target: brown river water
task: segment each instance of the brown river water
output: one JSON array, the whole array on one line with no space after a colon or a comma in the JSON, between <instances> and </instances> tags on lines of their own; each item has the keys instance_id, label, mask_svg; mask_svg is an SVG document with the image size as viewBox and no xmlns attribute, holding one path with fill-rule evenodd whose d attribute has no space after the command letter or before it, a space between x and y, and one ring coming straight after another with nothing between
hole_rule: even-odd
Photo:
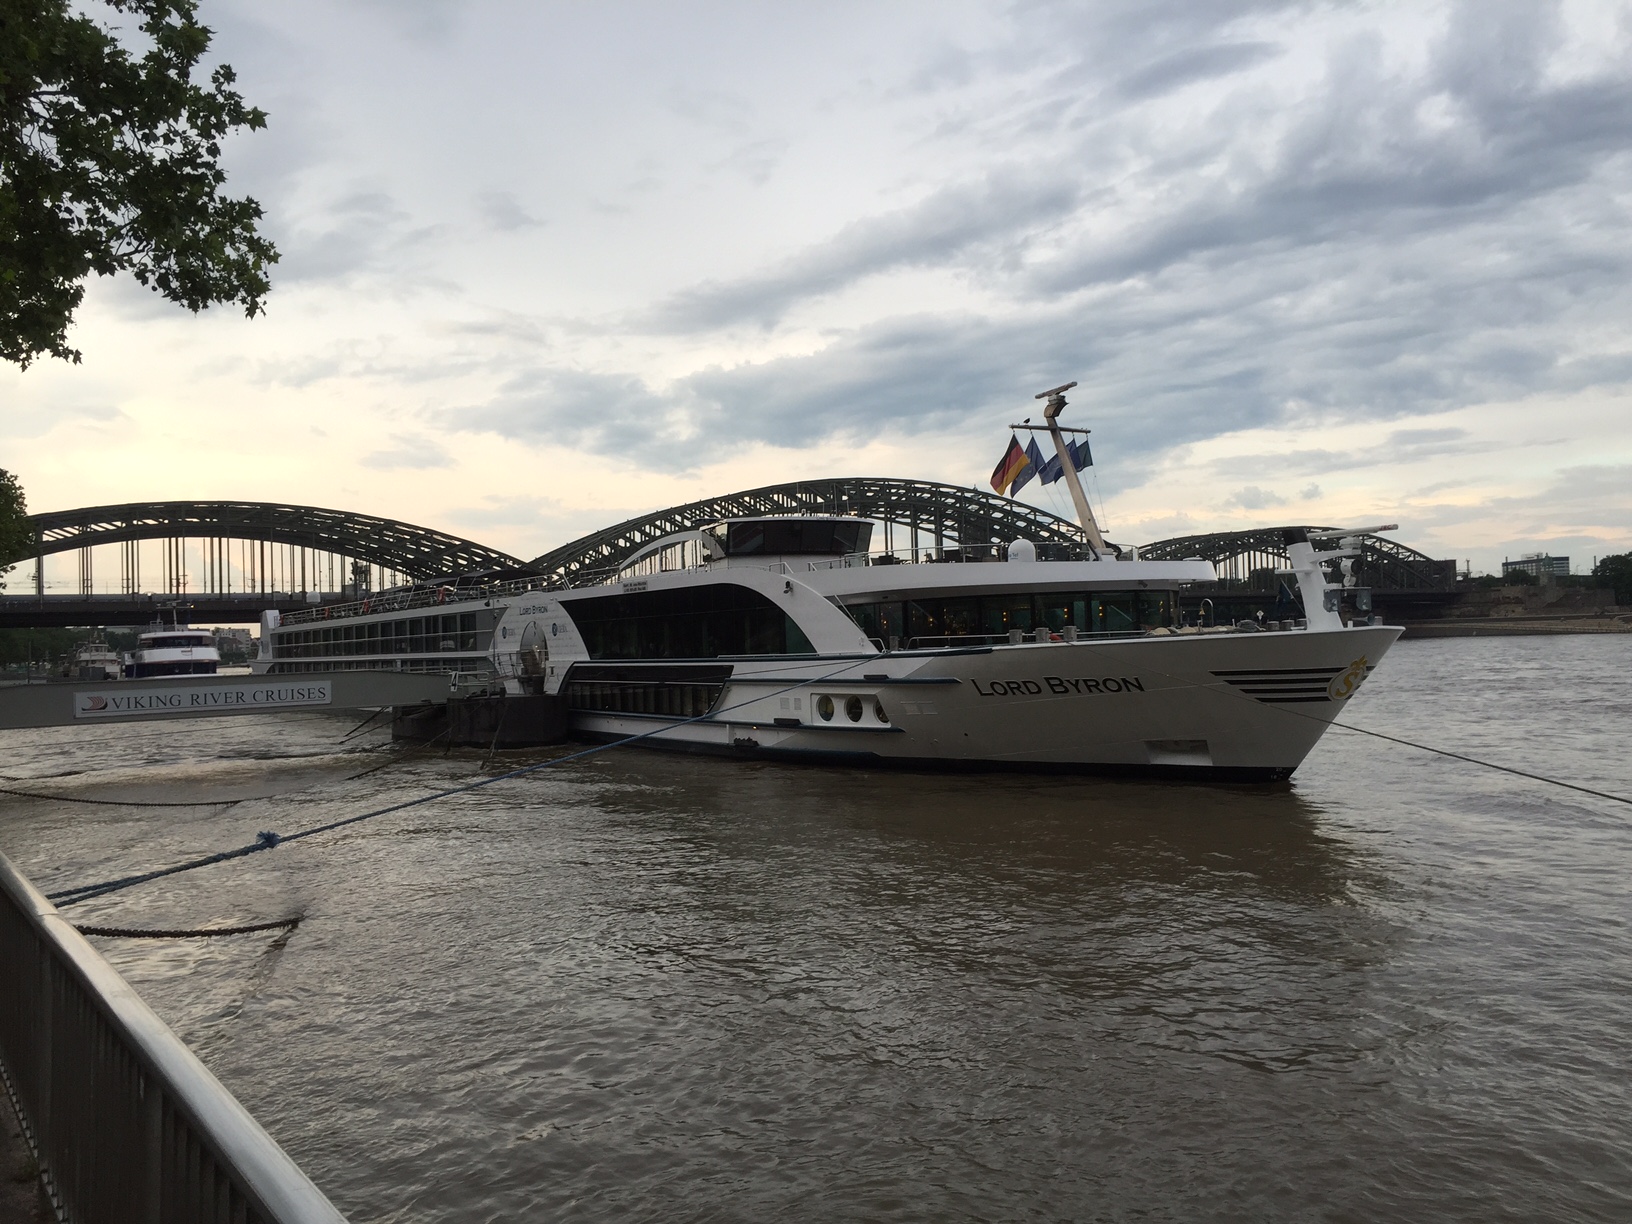
<instances>
[{"instance_id":1,"label":"brown river water","mask_svg":"<svg viewBox=\"0 0 1632 1224\"><path fill-rule=\"evenodd\" d=\"M352 1221L619 1220L1632 1220L1632 808L1344 732L1331 731L1289 785L1259 788L839 770L708 760L622 749L74 907L75 922L170 928L305 916L291 938L95 942ZM86 806L0 795L0 847L45 891L167 864L379 806L549 755L426 752L357 779L399 751L379 732L339 743L354 721L331 714L0 733L0 773L64 795L147 802L244 798L232 807ZM1632 796L1632 637L1402 641L1344 713L1354 724Z\"/></svg>"}]
</instances>

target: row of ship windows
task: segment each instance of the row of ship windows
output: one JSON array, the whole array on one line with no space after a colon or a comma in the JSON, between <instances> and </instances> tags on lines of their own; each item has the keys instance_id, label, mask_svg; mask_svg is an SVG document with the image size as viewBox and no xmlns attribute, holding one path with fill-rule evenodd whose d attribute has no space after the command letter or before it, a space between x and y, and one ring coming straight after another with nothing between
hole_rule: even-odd
<instances>
[{"instance_id":1,"label":"row of ship windows","mask_svg":"<svg viewBox=\"0 0 1632 1224\"><path fill-rule=\"evenodd\" d=\"M846 610L866 635L880 640L1001 636L1017 629L1028 632L1045 627L1057 633L1070 625L1082 633L1126 633L1174 625L1175 601L1172 591L1096 591L927 598L846 606Z\"/></svg>"},{"instance_id":2,"label":"row of ship windows","mask_svg":"<svg viewBox=\"0 0 1632 1224\"><path fill-rule=\"evenodd\" d=\"M339 656L433 654L445 651L469 651L486 649L491 639L491 630L478 630L477 613L466 613L418 617L278 632L275 642L274 657L308 659Z\"/></svg>"},{"instance_id":3,"label":"row of ship windows","mask_svg":"<svg viewBox=\"0 0 1632 1224\"><path fill-rule=\"evenodd\" d=\"M591 659L704 658L732 654L815 653L799 626L766 598L749 589L723 585L687 591L623 595L583 602L572 611ZM936 597L848 606L846 610L866 635L878 639L955 640L1047 628L1057 633L1070 626L1082 633L1126 633L1175 624L1175 597L1168 591L1092 592ZM476 612L287 631L277 634L274 655L280 659L436 654L485 650L491 643L492 629L479 629ZM449 670L453 660L427 660L422 670Z\"/></svg>"},{"instance_id":4,"label":"row of ship windows","mask_svg":"<svg viewBox=\"0 0 1632 1224\"><path fill-rule=\"evenodd\" d=\"M133 678L140 678L160 676L195 675L212 675L218 673L218 662L214 660L179 660L159 662L140 662L132 664L128 670L128 675Z\"/></svg>"},{"instance_id":5,"label":"row of ship windows","mask_svg":"<svg viewBox=\"0 0 1632 1224\"><path fill-rule=\"evenodd\" d=\"M706 715L718 701L723 685L718 683L570 681L563 687L570 708L581 711L649 714L688 718ZM812 701L812 710L823 723L861 723L866 719L877 725L889 725L890 719L882 701L875 696L818 694ZM789 710L789 699L782 698L782 709Z\"/></svg>"},{"instance_id":6,"label":"row of ship windows","mask_svg":"<svg viewBox=\"0 0 1632 1224\"><path fill-rule=\"evenodd\" d=\"M621 594L573 601L567 611L576 625L591 659L612 660L679 658L712 658L726 655L811 654L815 651L802 629L770 599L751 588L729 583L718 583L697 587Z\"/></svg>"},{"instance_id":7,"label":"row of ship windows","mask_svg":"<svg viewBox=\"0 0 1632 1224\"><path fill-rule=\"evenodd\" d=\"M706 714L719 698L723 684L712 684L570 681L564 688L570 709L588 711L653 714L680 717L696 717Z\"/></svg>"},{"instance_id":8,"label":"row of ship windows","mask_svg":"<svg viewBox=\"0 0 1632 1224\"><path fill-rule=\"evenodd\" d=\"M331 662L272 663L267 669L270 674L365 670L395 670L411 672L461 673L466 674L491 672L491 662L485 656L461 657L445 655L441 657L397 659L355 659Z\"/></svg>"}]
</instances>

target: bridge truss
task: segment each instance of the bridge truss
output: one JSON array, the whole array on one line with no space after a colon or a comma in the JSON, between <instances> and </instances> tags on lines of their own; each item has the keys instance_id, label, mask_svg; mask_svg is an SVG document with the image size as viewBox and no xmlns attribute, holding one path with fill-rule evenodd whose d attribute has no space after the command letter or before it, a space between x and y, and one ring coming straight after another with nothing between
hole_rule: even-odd
<instances>
[{"instance_id":1,"label":"bridge truss","mask_svg":"<svg viewBox=\"0 0 1632 1224\"><path fill-rule=\"evenodd\" d=\"M628 520L563 545L534 559L528 567L550 578L571 584L582 575L618 568L644 546L667 535L696 529L724 519L761 515L819 513L852 515L881 522L885 529L882 545L885 550L934 548L939 552L951 542L966 547L1007 543L1017 538L1081 547L1086 540L1077 524L1045 510L988 492L932 482L868 477L850 477L772 485L690 503Z\"/></svg>"},{"instance_id":2,"label":"bridge truss","mask_svg":"<svg viewBox=\"0 0 1632 1224\"><path fill-rule=\"evenodd\" d=\"M1024 538L1077 555L1086 543L1078 525L1046 510L989 492L933 482L870 477L850 477L772 485L680 505L624 521L553 549L524 566L517 558L466 539L396 520L317 507L246 501L170 501L91 507L33 516L37 608L4 612L19 624L134 623L149 616L151 592L178 600L199 619L241 620L263 605L296 608L398 583L497 571L528 571L573 586L620 565L656 539L730 518L768 514L841 513L873 520L884 527L873 543L887 552L984 548ZM1277 592L1287 559L1284 527L1177 537L1144 545L1139 555L1152 560L1200 557L1214 563L1226 588L1246 594ZM1356 578L1373 589L1408 599L1442 601L1454 591L1456 565L1379 536L1362 536ZM44 597L45 556L79 552L79 581L76 595ZM120 603L108 588L93 598L92 549L106 545L120 546ZM159 583L143 586L138 543L162 541Z\"/></svg>"},{"instance_id":3,"label":"bridge truss","mask_svg":"<svg viewBox=\"0 0 1632 1224\"><path fill-rule=\"evenodd\" d=\"M319 507L248 501L167 501L81 508L33 515L36 595L44 595L44 557L78 550L80 595L93 594L92 549L99 545L121 544L120 586L125 595L141 593L139 541L163 540L159 589L167 593L252 593L330 591L483 570L516 568L519 559L460 537L395 520ZM199 572L190 572L195 552Z\"/></svg>"},{"instance_id":4,"label":"bridge truss","mask_svg":"<svg viewBox=\"0 0 1632 1224\"><path fill-rule=\"evenodd\" d=\"M1199 557L1213 563L1223 583L1251 591L1274 592L1282 580L1274 571L1287 567L1286 533L1294 530L1317 531L1331 528L1311 527L1274 527L1243 531L1176 537L1141 546L1140 557L1149 560L1178 560ZM1380 535L1361 534L1355 572L1358 583L1384 593L1450 593L1455 584L1456 561L1431 558L1426 554Z\"/></svg>"}]
</instances>

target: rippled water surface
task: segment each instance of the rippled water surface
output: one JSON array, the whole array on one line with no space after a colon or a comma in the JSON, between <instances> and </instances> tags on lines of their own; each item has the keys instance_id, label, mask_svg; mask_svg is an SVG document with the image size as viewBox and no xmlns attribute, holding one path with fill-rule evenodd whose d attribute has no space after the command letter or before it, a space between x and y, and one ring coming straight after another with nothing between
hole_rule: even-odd
<instances>
[{"instance_id":1,"label":"rippled water surface","mask_svg":"<svg viewBox=\"0 0 1632 1224\"><path fill-rule=\"evenodd\" d=\"M1237 788L755 766L623 749L75 907L75 921L174 927L305 915L293 937L97 943L352 1220L664 1219L1241 1219L1624 1220L1632 1218L1632 808L1334 730L1286 788ZM419 754L357 779L398 752L376 731L342 744L350 719L310 715L0 734L0 772L51 793L120 801L102 807L0 795L0 847L45 890L150 868L500 771L546 755ZM1577 637L1401 642L1344 715L1355 724L1632 796L1632 638ZM135 807L123 803L237 799L235 806Z\"/></svg>"}]
</instances>

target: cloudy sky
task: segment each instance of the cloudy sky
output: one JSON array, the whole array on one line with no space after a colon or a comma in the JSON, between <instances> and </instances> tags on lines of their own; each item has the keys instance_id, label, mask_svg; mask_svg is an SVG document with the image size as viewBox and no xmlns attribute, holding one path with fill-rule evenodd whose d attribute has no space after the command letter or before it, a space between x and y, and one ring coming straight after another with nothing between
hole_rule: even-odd
<instances>
[{"instance_id":1,"label":"cloudy sky","mask_svg":"<svg viewBox=\"0 0 1632 1224\"><path fill-rule=\"evenodd\" d=\"M36 511L157 497L284 499L403 517L529 556L615 519L692 498L780 480L869 473L982 484L1037 390L1078 379L1066 422L1094 428L1095 494L1113 539L1128 542L1271 523L1400 521L1402 541L1485 568L1537 548L1570 553L1579 569L1632 541L1632 4L1543 0L1334 4L1179 0L988 3L315 3L202 1L219 52L271 125L229 145L230 188L260 199L283 257L264 318L220 308L194 317L123 280L94 283L73 336L85 363L0 369L0 465L19 472ZM1064 499L1033 484L1023 495L1065 513Z\"/></svg>"}]
</instances>

